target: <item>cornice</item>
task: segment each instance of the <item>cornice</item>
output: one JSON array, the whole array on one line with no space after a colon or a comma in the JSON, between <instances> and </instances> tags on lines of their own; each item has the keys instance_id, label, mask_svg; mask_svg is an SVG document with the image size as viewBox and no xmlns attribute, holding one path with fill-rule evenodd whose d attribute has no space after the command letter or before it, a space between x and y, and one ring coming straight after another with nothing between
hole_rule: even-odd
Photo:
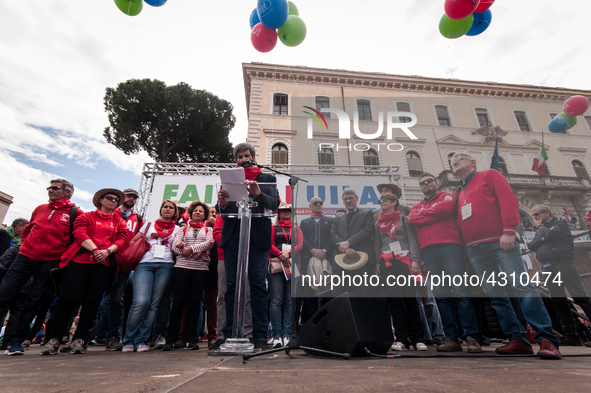
<instances>
[{"instance_id":1,"label":"cornice","mask_svg":"<svg viewBox=\"0 0 591 393\"><path fill-rule=\"evenodd\" d=\"M445 95L514 98L525 99L556 100L561 101L573 95L583 95L591 98L591 91L556 87L510 84L491 82L468 81L456 79L449 79L379 73L351 71L339 69L325 69L302 66L276 65L255 62L242 64L247 106L249 105L250 85L253 79L293 82L308 84L323 85L343 86L385 90L419 92Z\"/></svg>"}]
</instances>

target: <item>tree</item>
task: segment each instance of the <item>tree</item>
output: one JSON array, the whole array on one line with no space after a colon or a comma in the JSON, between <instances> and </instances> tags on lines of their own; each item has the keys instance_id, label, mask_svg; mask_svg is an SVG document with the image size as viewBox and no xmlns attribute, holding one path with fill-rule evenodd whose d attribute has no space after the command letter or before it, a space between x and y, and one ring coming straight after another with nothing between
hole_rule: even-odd
<instances>
[{"instance_id":1,"label":"tree","mask_svg":"<svg viewBox=\"0 0 591 393\"><path fill-rule=\"evenodd\" d=\"M229 132L235 124L235 117L232 113L233 107L230 103L205 90L195 90L183 82L173 86L167 86L162 81L146 79L132 79L117 85L116 89L107 87L104 102L110 125L103 132L107 142L115 146L126 154L134 154L144 149L154 160L161 162L233 162L232 146L228 139Z\"/></svg>"}]
</instances>

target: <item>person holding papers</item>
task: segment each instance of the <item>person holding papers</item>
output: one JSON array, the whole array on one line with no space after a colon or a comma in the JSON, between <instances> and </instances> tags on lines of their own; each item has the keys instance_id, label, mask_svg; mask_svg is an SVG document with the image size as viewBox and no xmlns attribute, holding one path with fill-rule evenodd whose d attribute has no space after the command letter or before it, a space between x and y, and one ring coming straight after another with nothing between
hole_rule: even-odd
<instances>
[{"instance_id":1,"label":"person holding papers","mask_svg":"<svg viewBox=\"0 0 591 393\"><path fill-rule=\"evenodd\" d=\"M253 323L253 337L255 348L268 349L266 334L268 325L266 279L267 274L268 254L272 244L271 235L272 224L269 217L261 216L253 216L251 226L248 269L248 277L250 285L251 302ZM257 205L257 209L276 210L279 204L275 176L261 173L261 169L256 166L254 147L247 143L240 143L234 149L234 155L237 161L237 167L244 167L246 189L248 194ZM226 310L226 324L223 331L225 339L232 337L235 292L239 242L240 236L240 222L237 216L224 218L220 242L220 247L224 249L227 290L225 298ZM216 210L222 215L236 209L236 205L228 199L229 195L222 187L218 193L218 206Z\"/></svg>"}]
</instances>

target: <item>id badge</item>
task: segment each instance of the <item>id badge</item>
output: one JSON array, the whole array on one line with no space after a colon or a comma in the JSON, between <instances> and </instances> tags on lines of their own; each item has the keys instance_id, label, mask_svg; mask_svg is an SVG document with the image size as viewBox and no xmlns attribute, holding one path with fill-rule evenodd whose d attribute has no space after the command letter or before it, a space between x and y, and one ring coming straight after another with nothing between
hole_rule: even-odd
<instances>
[{"instance_id":1,"label":"id badge","mask_svg":"<svg viewBox=\"0 0 591 393\"><path fill-rule=\"evenodd\" d=\"M282 251L292 252L291 251L291 245L289 244L282 244Z\"/></svg>"},{"instance_id":2,"label":"id badge","mask_svg":"<svg viewBox=\"0 0 591 393\"><path fill-rule=\"evenodd\" d=\"M471 217L472 216L472 212L471 203L465 205L461 207L462 220L465 220Z\"/></svg>"},{"instance_id":3,"label":"id badge","mask_svg":"<svg viewBox=\"0 0 591 393\"><path fill-rule=\"evenodd\" d=\"M154 257L157 258L164 258L165 254L165 249L167 248L163 245L155 245L154 248Z\"/></svg>"},{"instance_id":4,"label":"id badge","mask_svg":"<svg viewBox=\"0 0 591 393\"><path fill-rule=\"evenodd\" d=\"M401 251L401 246L399 241L395 241L395 242L389 244L390 248L390 249L395 255Z\"/></svg>"}]
</instances>

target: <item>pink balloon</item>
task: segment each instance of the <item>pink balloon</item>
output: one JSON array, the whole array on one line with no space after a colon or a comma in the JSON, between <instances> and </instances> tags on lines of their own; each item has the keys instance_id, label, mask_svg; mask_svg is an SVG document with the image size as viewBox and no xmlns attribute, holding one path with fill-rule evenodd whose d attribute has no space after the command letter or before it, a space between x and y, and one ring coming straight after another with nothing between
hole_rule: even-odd
<instances>
[{"instance_id":1,"label":"pink balloon","mask_svg":"<svg viewBox=\"0 0 591 393\"><path fill-rule=\"evenodd\" d=\"M584 114L589 107L589 102L587 98L580 95L576 95L569 98L564 102L563 106L563 110L567 115L572 116L576 116Z\"/></svg>"},{"instance_id":2,"label":"pink balloon","mask_svg":"<svg viewBox=\"0 0 591 393\"><path fill-rule=\"evenodd\" d=\"M481 13L490 8L495 1L496 0L480 0L480 2L476 8L473 12L477 13Z\"/></svg>"},{"instance_id":3,"label":"pink balloon","mask_svg":"<svg viewBox=\"0 0 591 393\"><path fill-rule=\"evenodd\" d=\"M473 13L479 4L479 0L445 0L444 7L445 13L449 18L457 20L462 19Z\"/></svg>"},{"instance_id":4,"label":"pink balloon","mask_svg":"<svg viewBox=\"0 0 591 393\"><path fill-rule=\"evenodd\" d=\"M261 23L263 22L258 22L253 28L251 32L251 42L254 48L258 51L262 53L266 53L272 50L276 46L277 40L277 33L275 29L268 28Z\"/></svg>"}]
</instances>

